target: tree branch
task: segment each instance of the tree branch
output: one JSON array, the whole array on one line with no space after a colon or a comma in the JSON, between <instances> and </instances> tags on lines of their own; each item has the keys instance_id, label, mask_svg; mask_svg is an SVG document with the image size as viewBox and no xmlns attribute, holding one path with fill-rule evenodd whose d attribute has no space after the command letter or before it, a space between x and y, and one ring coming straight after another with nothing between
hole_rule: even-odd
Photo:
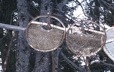
<instances>
[{"instance_id":1,"label":"tree branch","mask_svg":"<svg viewBox=\"0 0 114 72\"><path fill-rule=\"evenodd\" d=\"M71 66L75 68L73 69L80 70L78 71L83 72L83 70L74 63L67 58L63 53L62 51L61 53L60 53L63 58L65 59L66 63L67 63Z\"/></svg>"}]
</instances>

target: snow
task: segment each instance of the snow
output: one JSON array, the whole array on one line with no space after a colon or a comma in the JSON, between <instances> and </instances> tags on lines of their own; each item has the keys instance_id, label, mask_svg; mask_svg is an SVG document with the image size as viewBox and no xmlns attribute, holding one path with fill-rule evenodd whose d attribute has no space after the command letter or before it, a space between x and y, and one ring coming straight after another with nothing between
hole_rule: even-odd
<instances>
[{"instance_id":1,"label":"snow","mask_svg":"<svg viewBox=\"0 0 114 72\"><path fill-rule=\"evenodd\" d=\"M77 17L81 19L86 18L86 16L84 14L82 9L80 5L78 5L78 7L74 10L73 15L75 17ZM71 1L71 2L67 4L67 6L72 7L76 6L76 3L73 1ZM79 0L80 4L83 0ZM82 5L83 5L83 4L82 3Z\"/></svg>"}]
</instances>

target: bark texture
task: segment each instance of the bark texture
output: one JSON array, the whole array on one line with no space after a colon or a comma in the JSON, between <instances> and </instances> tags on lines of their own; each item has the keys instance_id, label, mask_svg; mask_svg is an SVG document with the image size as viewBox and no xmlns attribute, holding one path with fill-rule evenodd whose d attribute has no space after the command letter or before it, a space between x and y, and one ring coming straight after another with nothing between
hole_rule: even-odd
<instances>
[{"instance_id":1,"label":"bark texture","mask_svg":"<svg viewBox=\"0 0 114 72\"><path fill-rule=\"evenodd\" d=\"M33 72L50 72L50 64L51 66L50 59L50 53L46 53L36 52L35 66ZM50 0L41 0L40 13L40 15L46 15L47 13L46 6L47 2L48 4ZM46 20L46 19L45 18L45 20Z\"/></svg>"},{"instance_id":2,"label":"bark texture","mask_svg":"<svg viewBox=\"0 0 114 72\"><path fill-rule=\"evenodd\" d=\"M29 67L28 69L29 62L29 58L30 54L29 47L28 47L25 39L25 35L23 31L19 31L18 36L18 40L17 49L16 54L17 52L16 57L16 61L17 59L16 64L16 72L29 72ZM17 0L17 5L19 16L19 21L18 19L19 26L23 27L27 27L25 26L27 25L29 21L29 17L27 9L28 9L28 7L27 0Z\"/></svg>"}]
</instances>

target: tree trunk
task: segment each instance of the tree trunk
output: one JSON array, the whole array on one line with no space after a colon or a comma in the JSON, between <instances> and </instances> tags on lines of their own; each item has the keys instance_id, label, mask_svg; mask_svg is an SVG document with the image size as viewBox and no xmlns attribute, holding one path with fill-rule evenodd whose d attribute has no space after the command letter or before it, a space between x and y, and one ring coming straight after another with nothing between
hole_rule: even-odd
<instances>
[{"instance_id":1,"label":"tree trunk","mask_svg":"<svg viewBox=\"0 0 114 72\"><path fill-rule=\"evenodd\" d=\"M24 35L25 34L21 31L19 31L18 37L18 41L16 55L16 72L57 72L58 70L57 71L58 65L58 58L60 50L55 51L46 53L35 51L32 50L33 51L29 51L32 49L28 49L30 48L26 42ZM31 3L27 3L31 1L23 0L17 0L17 6L19 18L18 20L19 26L24 27L26 27L29 22L29 18L30 19L28 10L30 6L28 5ZM51 8L49 9L49 5L51 0L40 0L41 2L42 3L38 5L40 5L40 15L47 15L47 13L50 9L50 12L52 12L53 6L50 6ZM43 21L47 22L47 18L46 20L45 17ZM35 57L34 57L30 57L32 56L34 56L30 54L34 53L32 54L34 54ZM30 67L31 65L33 68L32 70ZM37 2L39 0L33 0ZM36 59L35 60L35 62L31 62L34 61L34 58ZM30 64L34 63L33 64L33 65ZM32 58L33 58L32 60L31 58Z\"/></svg>"},{"instance_id":2,"label":"tree trunk","mask_svg":"<svg viewBox=\"0 0 114 72\"><path fill-rule=\"evenodd\" d=\"M46 53L36 52L35 66L33 72L50 72L50 68L51 70L50 65L51 65L50 60L50 53ZM50 0L41 0L40 14L41 15L46 15L48 11L48 10L45 9L46 4L49 3ZM45 19L44 19L45 21L47 20Z\"/></svg>"},{"instance_id":3,"label":"tree trunk","mask_svg":"<svg viewBox=\"0 0 114 72\"><path fill-rule=\"evenodd\" d=\"M29 72L29 67L28 69L29 62L29 58L30 54L29 47L28 48L24 35L25 34L21 31L19 31L18 36L18 41L16 55L16 72ZM29 17L27 9L28 9L28 7L27 0L17 0L17 7L19 15L19 19L18 20L19 26L23 27L27 27L25 26L27 25L29 21Z\"/></svg>"}]
</instances>

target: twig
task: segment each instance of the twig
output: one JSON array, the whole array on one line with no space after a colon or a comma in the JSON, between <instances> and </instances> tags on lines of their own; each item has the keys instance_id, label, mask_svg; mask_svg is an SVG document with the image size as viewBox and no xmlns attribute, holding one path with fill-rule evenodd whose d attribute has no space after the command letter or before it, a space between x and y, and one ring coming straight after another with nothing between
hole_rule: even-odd
<instances>
[{"instance_id":1,"label":"twig","mask_svg":"<svg viewBox=\"0 0 114 72\"><path fill-rule=\"evenodd\" d=\"M77 70L80 70L78 71L83 72L83 70L74 63L71 61L61 52L62 53L60 53L63 58L65 59L66 63L67 63L73 67Z\"/></svg>"},{"instance_id":2,"label":"twig","mask_svg":"<svg viewBox=\"0 0 114 72\"><path fill-rule=\"evenodd\" d=\"M103 61L100 60L100 62L104 65L109 66L114 68L114 64L107 63Z\"/></svg>"},{"instance_id":3,"label":"twig","mask_svg":"<svg viewBox=\"0 0 114 72\"><path fill-rule=\"evenodd\" d=\"M89 60L86 56L85 61L87 68L86 67L87 72L91 72L89 64Z\"/></svg>"},{"instance_id":4,"label":"twig","mask_svg":"<svg viewBox=\"0 0 114 72\"><path fill-rule=\"evenodd\" d=\"M7 63L10 55L10 49L12 45L13 39L13 37L12 37L10 42L8 50L6 56L5 60L3 64L3 72L6 72Z\"/></svg>"},{"instance_id":5,"label":"twig","mask_svg":"<svg viewBox=\"0 0 114 72\"><path fill-rule=\"evenodd\" d=\"M85 16L87 16L83 8L82 4L81 4L83 1L80 3L78 0L74 1L77 2L78 2L80 6L81 7L83 12Z\"/></svg>"},{"instance_id":6,"label":"twig","mask_svg":"<svg viewBox=\"0 0 114 72\"><path fill-rule=\"evenodd\" d=\"M58 72L58 63L60 51L62 49L57 49L57 50L52 52L52 72Z\"/></svg>"}]
</instances>

